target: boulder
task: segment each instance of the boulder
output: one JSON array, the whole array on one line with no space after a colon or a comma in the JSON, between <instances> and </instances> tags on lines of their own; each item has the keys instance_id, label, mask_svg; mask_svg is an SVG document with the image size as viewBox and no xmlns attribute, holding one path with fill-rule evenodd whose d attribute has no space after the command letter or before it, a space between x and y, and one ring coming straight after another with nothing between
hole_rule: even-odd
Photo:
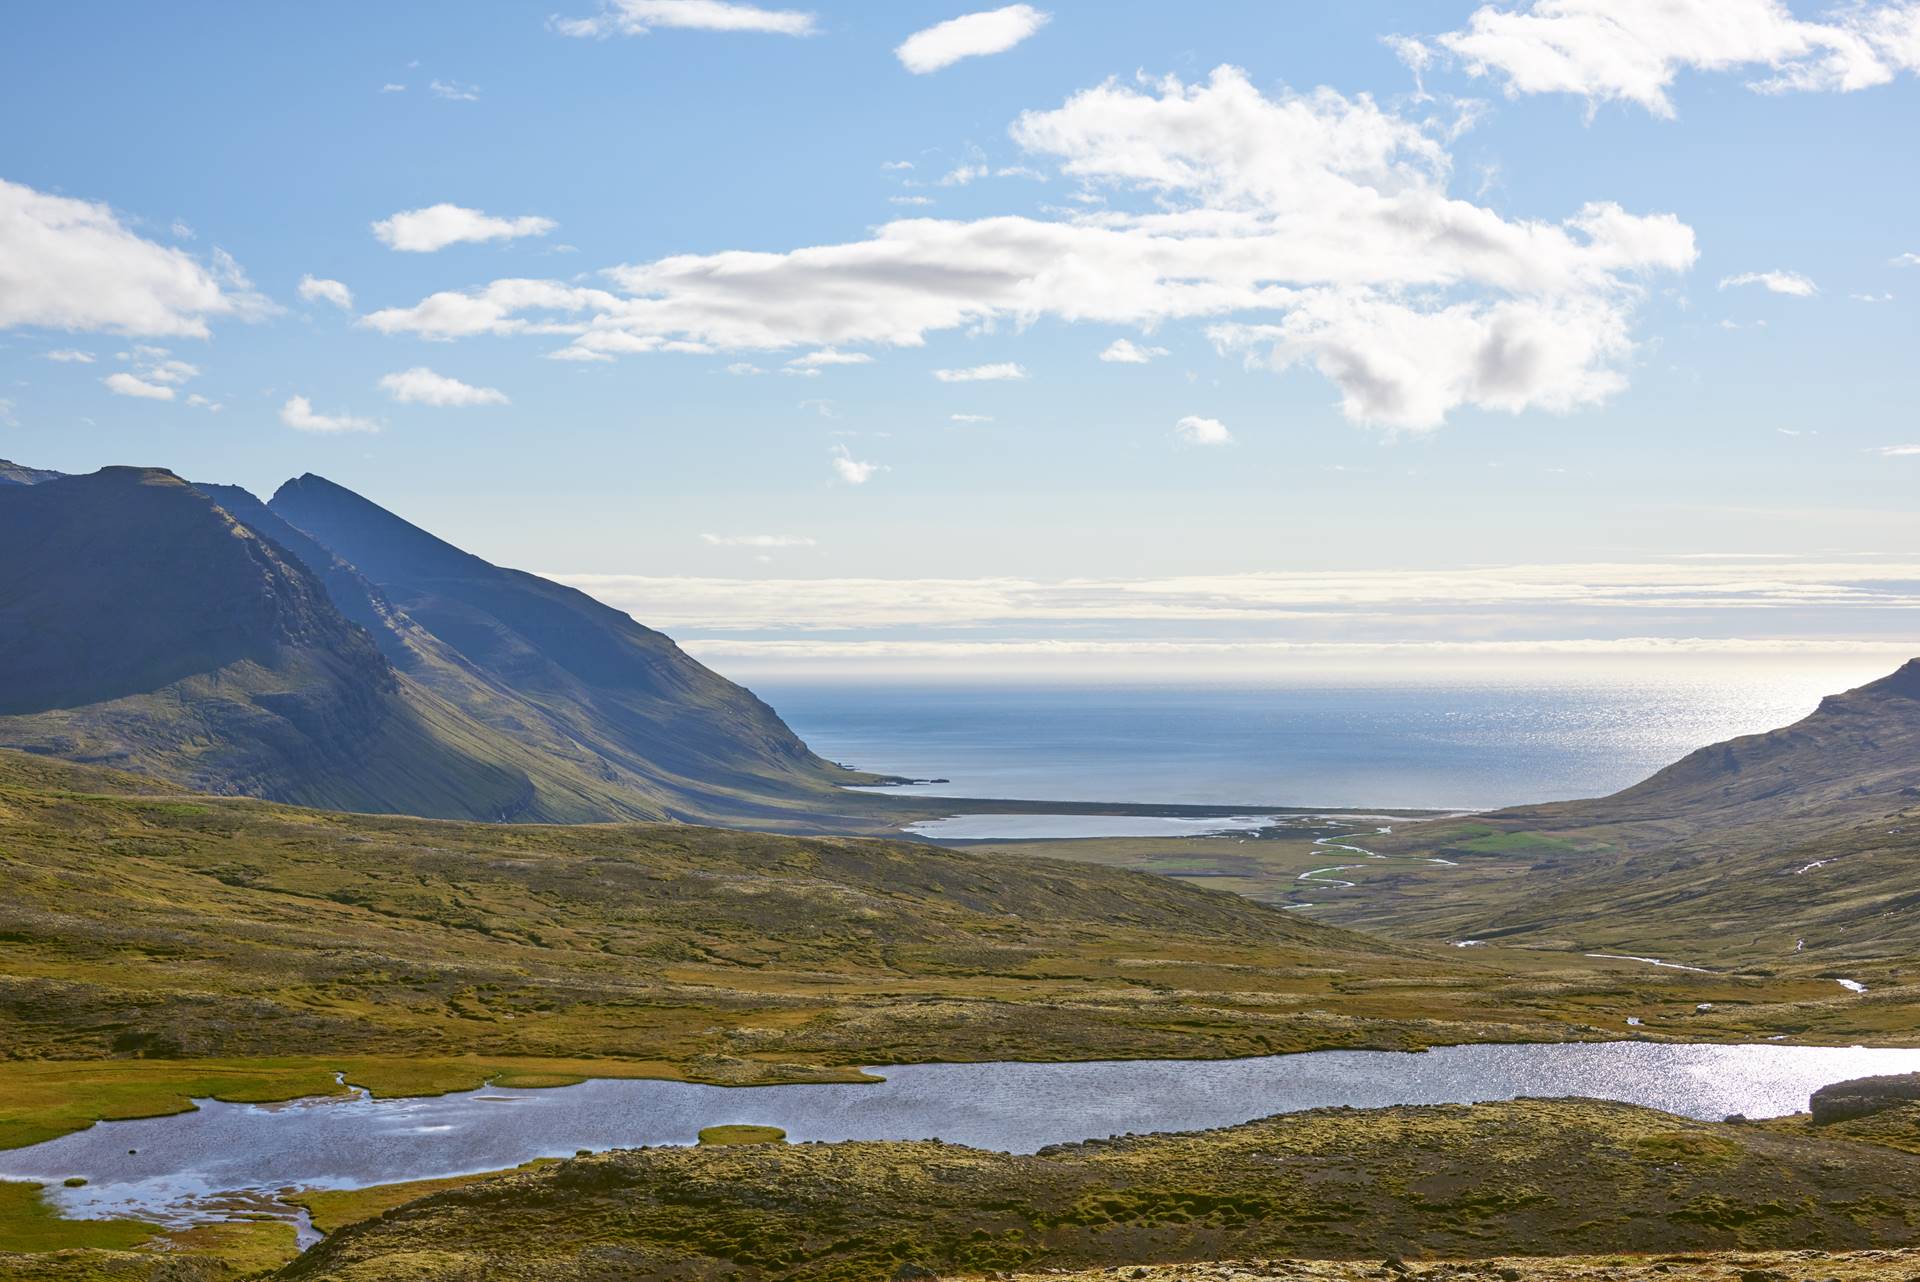
<instances>
[{"instance_id":1,"label":"boulder","mask_svg":"<svg viewBox=\"0 0 1920 1282\"><path fill-rule=\"evenodd\" d=\"M1907 1104L1920 1103L1920 1073L1862 1078L1825 1086L1814 1092L1810 1101L1810 1108L1815 1124L1823 1124L1868 1116Z\"/></svg>"}]
</instances>

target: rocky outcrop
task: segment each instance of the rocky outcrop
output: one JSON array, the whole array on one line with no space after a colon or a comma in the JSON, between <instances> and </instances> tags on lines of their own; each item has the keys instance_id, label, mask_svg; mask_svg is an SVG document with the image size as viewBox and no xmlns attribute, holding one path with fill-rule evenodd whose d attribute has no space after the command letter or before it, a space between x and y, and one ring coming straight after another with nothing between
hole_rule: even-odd
<instances>
[{"instance_id":1,"label":"rocky outcrop","mask_svg":"<svg viewBox=\"0 0 1920 1282\"><path fill-rule=\"evenodd\" d=\"M1822 1087L1811 1096L1810 1108L1815 1124L1827 1124L1869 1116L1907 1105L1920 1103L1920 1073L1861 1078Z\"/></svg>"}]
</instances>

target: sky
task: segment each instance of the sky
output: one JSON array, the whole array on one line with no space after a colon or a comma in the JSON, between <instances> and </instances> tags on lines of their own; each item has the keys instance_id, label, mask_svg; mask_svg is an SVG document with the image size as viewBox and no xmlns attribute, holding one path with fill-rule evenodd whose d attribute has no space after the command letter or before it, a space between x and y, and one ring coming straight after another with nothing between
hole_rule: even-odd
<instances>
[{"instance_id":1,"label":"sky","mask_svg":"<svg viewBox=\"0 0 1920 1282\"><path fill-rule=\"evenodd\" d=\"M0 458L72 472L131 462L269 493L288 476L321 473L494 561L560 577L668 631L724 671L1177 674L1599 658L1899 657L1920 651L1920 4L1912 0L1517 0L1511 3L846 3L759 6L716 0L379 5L12 4L1 43Z\"/></svg>"}]
</instances>

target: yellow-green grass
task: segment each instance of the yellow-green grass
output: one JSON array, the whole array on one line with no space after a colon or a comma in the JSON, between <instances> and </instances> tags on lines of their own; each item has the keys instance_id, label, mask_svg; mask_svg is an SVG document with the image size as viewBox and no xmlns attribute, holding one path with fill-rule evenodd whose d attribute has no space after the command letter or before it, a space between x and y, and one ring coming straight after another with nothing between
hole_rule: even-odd
<instances>
[{"instance_id":1,"label":"yellow-green grass","mask_svg":"<svg viewBox=\"0 0 1920 1282\"><path fill-rule=\"evenodd\" d=\"M133 1220L79 1220L66 1218L44 1198L42 1185L25 1182L0 1182L0 1252L36 1253L75 1249L123 1250L145 1243L161 1231L157 1226Z\"/></svg>"},{"instance_id":2,"label":"yellow-green grass","mask_svg":"<svg viewBox=\"0 0 1920 1282\"><path fill-rule=\"evenodd\" d=\"M495 1171L483 1173L371 1186L359 1189L310 1191L286 1199L307 1209L314 1227L321 1232L330 1234L346 1226L376 1217L391 1209L435 1193L468 1186L512 1172ZM526 1171L553 1164L557 1158L537 1158L511 1170Z\"/></svg>"},{"instance_id":3,"label":"yellow-green grass","mask_svg":"<svg viewBox=\"0 0 1920 1282\"><path fill-rule=\"evenodd\" d=\"M703 1128L698 1133L698 1144L706 1146L722 1146L785 1143L787 1133L781 1128L769 1126L740 1124L727 1124Z\"/></svg>"}]
</instances>

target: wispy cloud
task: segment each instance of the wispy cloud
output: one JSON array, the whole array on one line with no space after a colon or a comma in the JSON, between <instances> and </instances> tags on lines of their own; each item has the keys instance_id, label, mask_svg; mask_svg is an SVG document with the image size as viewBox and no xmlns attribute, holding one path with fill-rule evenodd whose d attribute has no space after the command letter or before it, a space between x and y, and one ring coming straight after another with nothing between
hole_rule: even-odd
<instances>
[{"instance_id":1,"label":"wispy cloud","mask_svg":"<svg viewBox=\"0 0 1920 1282\"><path fill-rule=\"evenodd\" d=\"M446 80L436 79L430 82L429 88L434 95L444 100L467 102L478 101L480 96L479 86Z\"/></svg>"},{"instance_id":2,"label":"wispy cloud","mask_svg":"<svg viewBox=\"0 0 1920 1282\"><path fill-rule=\"evenodd\" d=\"M94 363L96 358L92 353L82 350L70 348L52 349L44 354L45 359L59 363L77 363L90 364Z\"/></svg>"},{"instance_id":3,"label":"wispy cloud","mask_svg":"<svg viewBox=\"0 0 1920 1282\"><path fill-rule=\"evenodd\" d=\"M1920 9L1909 0L1837 6L1824 22L1798 19L1781 0L1664 0L1656 4L1624 4L1617 0L1523 0L1519 4L1484 5L1472 14L1466 27L1434 38L1474 76L1500 76L1509 95L1564 93L1583 97L1593 104L1610 101L1630 102L1666 119L1677 114L1668 92L1681 71L1730 72L1748 76L1748 86L1757 92L1855 91L1890 83L1899 73L1920 70ZM1434 51L1423 42L1402 40L1396 47L1416 72L1424 69Z\"/></svg>"},{"instance_id":4,"label":"wispy cloud","mask_svg":"<svg viewBox=\"0 0 1920 1282\"><path fill-rule=\"evenodd\" d=\"M505 218L488 215L480 211L443 202L432 206L400 212L371 224L375 236L391 249L407 252L434 252L456 243L473 243L547 235L559 225L553 219L533 215Z\"/></svg>"},{"instance_id":5,"label":"wispy cloud","mask_svg":"<svg viewBox=\"0 0 1920 1282\"><path fill-rule=\"evenodd\" d=\"M884 468L875 462L856 460L845 446L835 446L831 458L831 464L837 479L845 484L853 486L864 485Z\"/></svg>"},{"instance_id":6,"label":"wispy cloud","mask_svg":"<svg viewBox=\"0 0 1920 1282\"><path fill-rule=\"evenodd\" d=\"M116 395L145 399L173 401L177 393L173 387L145 380L127 372L117 372L101 379L105 386Z\"/></svg>"},{"instance_id":7,"label":"wispy cloud","mask_svg":"<svg viewBox=\"0 0 1920 1282\"><path fill-rule=\"evenodd\" d=\"M1517 650L1615 648L1627 637L1667 647L1862 650L1880 646L1912 655L1912 619L1920 606L1920 562L1895 558L1825 561L1715 553L1641 563L1518 564L1407 571L1292 572L1147 578L863 578L757 579L561 573L560 579L681 638L714 645L873 648L922 644L939 653L963 654L966 647L1011 645L1055 649L1092 645L1149 652L1158 647L1204 650L1246 644L1279 650L1319 646L1426 647L1496 645Z\"/></svg>"},{"instance_id":8,"label":"wispy cloud","mask_svg":"<svg viewBox=\"0 0 1920 1282\"><path fill-rule=\"evenodd\" d=\"M438 407L469 407L509 404L508 396L497 389L467 384L457 379L439 374L425 366L416 366L403 371L387 374L379 379L378 385L398 403L427 405Z\"/></svg>"},{"instance_id":9,"label":"wispy cloud","mask_svg":"<svg viewBox=\"0 0 1920 1282\"><path fill-rule=\"evenodd\" d=\"M1218 419L1196 416L1185 416L1175 424L1175 436L1185 444L1209 446L1231 444L1233 439L1227 427Z\"/></svg>"},{"instance_id":10,"label":"wispy cloud","mask_svg":"<svg viewBox=\"0 0 1920 1282\"><path fill-rule=\"evenodd\" d=\"M1817 293L1817 288L1813 281L1800 273L1782 270L1742 273L1723 277L1719 283L1719 289L1758 285L1773 293L1797 297L1809 297Z\"/></svg>"},{"instance_id":11,"label":"wispy cloud","mask_svg":"<svg viewBox=\"0 0 1920 1282\"><path fill-rule=\"evenodd\" d=\"M308 274L302 276L297 287L298 296L305 301L323 301L343 310L351 310L353 305L351 290L340 281L320 278Z\"/></svg>"},{"instance_id":12,"label":"wispy cloud","mask_svg":"<svg viewBox=\"0 0 1920 1282\"><path fill-rule=\"evenodd\" d=\"M768 534L722 535L704 532L700 537L703 542L711 546L736 547L759 549L785 549L817 546L813 537L787 534Z\"/></svg>"},{"instance_id":13,"label":"wispy cloud","mask_svg":"<svg viewBox=\"0 0 1920 1282\"><path fill-rule=\"evenodd\" d=\"M1920 444L1905 444L1879 447L1871 451L1885 457L1920 457Z\"/></svg>"},{"instance_id":14,"label":"wispy cloud","mask_svg":"<svg viewBox=\"0 0 1920 1282\"><path fill-rule=\"evenodd\" d=\"M1168 349L1156 346L1140 346L1125 338L1115 340L1099 354L1098 359L1107 363L1146 364L1158 357L1169 355Z\"/></svg>"},{"instance_id":15,"label":"wispy cloud","mask_svg":"<svg viewBox=\"0 0 1920 1282\"><path fill-rule=\"evenodd\" d=\"M917 75L941 70L963 59L1005 52L1037 33L1050 19L1050 15L1027 4L1016 4L993 10L978 12L951 19L912 34L894 52L903 66Z\"/></svg>"},{"instance_id":16,"label":"wispy cloud","mask_svg":"<svg viewBox=\"0 0 1920 1282\"><path fill-rule=\"evenodd\" d=\"M381 426L376 421L368 418L345 414L328 415L316 411L306 396L294 395L285 402L280 412L281 422L288 427L307 432L318 433L377 432Z\"/></svg>"},{"instance_id":17,"label":"wispy cloud","mask_svg":"<svg viewBox=\"0 0 1920 1282\"><path fill-rule=\"evenodd\" d=\"M583 38L603 38L613 35L642 36L657 28L799 36L813 35L817 29L816 17L810 12L766 8L730 0L606 0L599 14L581 18L552 17L549 24L559 34Z\"/></svg>"},{"instance_id":18,"label":"wispy cloud","mask_svg":"<svg viewBox=\"0 0 1920 1282\"><path fill-rule=\"evenodd\" d=\"M941 368L933 370L933 376L939 381L947 383L960 383L990 381L1025 381L1030 375L1019 363L1001 362L961 368Z\"/></svg>"}]
</instances>

